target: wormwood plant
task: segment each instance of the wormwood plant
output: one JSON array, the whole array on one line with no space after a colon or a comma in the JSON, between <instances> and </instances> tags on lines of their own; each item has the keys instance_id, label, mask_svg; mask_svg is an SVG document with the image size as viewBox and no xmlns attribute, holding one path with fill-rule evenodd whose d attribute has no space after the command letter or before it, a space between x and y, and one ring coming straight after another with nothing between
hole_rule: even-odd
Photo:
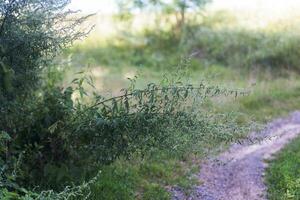
<instances>
[{"instance_id":1,"label":"wormwood plant","mask_svg":"<svg viewBox=\"0 0 300 200\"><path fill-rule=\"evenodd\" d=\"M87 105L78 104L76 110L76 114L71 127L77 127L70 132L77 133L72 137L77 141L86 141L89 145L78 145L77 147L80 151L85 152L99 162L108 164L120 156L130 157L134 152L146 153L155 149L165 150L169 152L183 153L185 151L199 150L196 143L213 138L225 141L231 140L238 130L236 125L232 119L227 115L219 115L203 109L203 103L219 96L237 96L247 94L243 91L231 90L215 86L209 86L203 82L196 86L180 82L183 78L184 72L171 74L177 78L168 78L160 84L149 83L145 89L136 89L135 84L136 78L131 80L131 86L121 90L122 95L109 98L97 95L94 96L94 102Z\"/></svg>"}]
</instances>

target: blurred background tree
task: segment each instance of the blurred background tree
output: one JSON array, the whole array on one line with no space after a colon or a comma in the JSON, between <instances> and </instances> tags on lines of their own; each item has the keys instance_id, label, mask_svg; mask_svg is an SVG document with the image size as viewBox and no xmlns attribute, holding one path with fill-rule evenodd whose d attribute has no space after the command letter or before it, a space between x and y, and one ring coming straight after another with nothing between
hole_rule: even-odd
<instances>
[{"instance_id":1,"label":"blurred background tree","mask_svg":"<svg viewBox=\"0 0 300 200\"><path fill-rule=\"evenodd\" d=\"M125 1L118 1L118 4L121 11L124 10L131 12L134 12L138 10L143 11L158 11L158 14L173 15L176 17L176 27L180 29L182 29L185 24L186 20L186 13L190 11L197 12L201 11L206 4L210 2L210 0L173 0L169 1L163 0L129 0Z\"/></svg>"}]
</instances>

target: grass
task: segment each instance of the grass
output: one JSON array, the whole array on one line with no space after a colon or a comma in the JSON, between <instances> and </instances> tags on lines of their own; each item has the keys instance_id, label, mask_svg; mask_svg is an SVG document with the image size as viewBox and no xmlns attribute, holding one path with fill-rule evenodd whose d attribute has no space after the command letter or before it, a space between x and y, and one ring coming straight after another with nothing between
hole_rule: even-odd
<instances>
[{"instance_id":1,"label":"grass","mask_svg":"<svg viewBox=\"0 0 300 200\"><path fill-rule=\"evenodd\" d=\"M278 116L284 115L291 111L296 110L300 108L300 82L295 79L290 80L280 79L275 80L271 80L270 83L262 82L257 84L250 95L239 99L238 102L229 103L221 108L223 110L240 112L246 114L250 118L257 122L261 123L265 123Z\"/></svg>"},{"instance_id":2,"label":"grass","mask_svg":"<svg viewBox=\"0 0 300 200\"><path fill-rule=\"evenodd\" d=\"M124 200L137 199L143 199L147 200L154 199L170 199L170 195L167 189L171 187L169 186L178 185L187 191L197 181L190 178L191 173L196 171L195 164L189 164L182 162L175 158L171 158L163 153L158 153L155 158L147 159L136 158L132 160L123 160L121 159L109 166L102 169L99 179L92 187L91 199L115 200L116 199Z\"/></svg>"},{"instance_id":3,"label":"grass","mask_svg":"<svg viewBox=\"0 0 300 200\"><path fill-rule=\"evenodd\" d=\"M298 138L292 142L281 152L276 156L276 159L271 161L268 169L266 175L266 180L268 187L268 196L270 200L292 200L290 199L296 200L300 199L300 142L300 138Z\"/></svg>"}]
</instances>

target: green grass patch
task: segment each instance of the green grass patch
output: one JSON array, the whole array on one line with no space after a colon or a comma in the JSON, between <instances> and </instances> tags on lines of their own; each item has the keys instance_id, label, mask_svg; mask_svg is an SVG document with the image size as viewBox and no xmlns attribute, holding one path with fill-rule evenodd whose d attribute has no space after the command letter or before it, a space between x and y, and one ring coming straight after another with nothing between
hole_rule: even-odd
<instances>
[{"instance_id":1,"label":"green grass patch","mask_svg":"<svg viewBox=\"0 0 300 200\"><path fill-rule=\"evenodd\" d=\"M120 200L143 199L147 200L154 199L170 199L170 194L168 191L169 186L177 185L188 191L192 185L196 183L196 180L191 179L190 176L195 168L195 164L182 162L177 158L172 158L162 153L160 153L155 156L157 158L148 158L142 159L138 157L129 161L121 159L113 163L113 164L102 169L99 177L96 183L91 186L91 195L90 199L116 200L116 199Z\"/></svg>"},{"instance_id":2,"label":"green grass patch","mask_svg":"<svg viewBox=\"0 0 300 200\"><path fill-rule=\"evenodd\" d=\"M229 112L232 111L239 112L243 114L244 118L253 121L260 123L266 123L272 119L276 117L285 115L292 111L300 108L300 82L296 79L277 79L271 80L267 82L258 82L256 86L252 89L249 95L221 104L214 104L211 106L217 107L217 111Z\"/></svg>"},{"instance_id":3,"label":"green grass patch","mask_svg":"<svg viewBox=\"0 0 300 200\"><path fill-rule=\"evenodd\" d=\"M281 152L277 156L275 160L270 161L270 164L266 174L266 181L268 188L268 196L270 200L296 200L300 199L300 138L298 138L292 142Z\"/></svg>"}]
</instances>

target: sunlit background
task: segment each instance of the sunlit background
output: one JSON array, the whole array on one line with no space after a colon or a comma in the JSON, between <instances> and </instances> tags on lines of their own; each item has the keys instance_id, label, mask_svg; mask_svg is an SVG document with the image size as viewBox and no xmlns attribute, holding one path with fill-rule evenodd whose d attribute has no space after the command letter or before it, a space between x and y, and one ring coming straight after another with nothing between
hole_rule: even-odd
<instances>
[{"instance_id":1,"label":"sunlit background","mask_svg":"<svg viewBox=\"0 0 300 200\"><path fill-rule=\"evenodd\" d=\"M293 18L293 20L300 18L299 9L300 11L300 0L213 0L212 3L207 6L206 10L212 11L216 11L223 10L231 12L235 16L239 17L240 24L244 25L248 27L263 27L267 26L271 22L276 22L279 20L287 20ZM73 0L69 8L76 10L80 10L84 13L96 13L101 16L114 14L118 12L118 8L117 4L115 0Z\"/></svg>"},{"instance_id":2,"label":"sunlit background","mask_svg":"<svg viewBox=\"0 0 300 200\"><path fill-rule=\"evenodd\" d=\"M299 10L300 6L300 0L214 0L211 6L216 9L227 9L237 11L258 11L263 13L267 16L268 15L280 15L282 16L288 14L289 11L294 11ZM117 6L114 0L72 0L70 7L73 9L79 9L85 12L113 13L117 11Z\"/></svg>"},{"instance_id":3,"label":"sunlit background","mask_svg":"<svg viewBox=\"0 0 300 200\"><path fill-rule=\"evenodd\" d=\"M116 3L112 0L72 0L72 2L70 6L71 9L80 10L84 12L93 13L97 12L102 13L113 13L117 11L117 7Z\"/></svg>"}]
</instances>

